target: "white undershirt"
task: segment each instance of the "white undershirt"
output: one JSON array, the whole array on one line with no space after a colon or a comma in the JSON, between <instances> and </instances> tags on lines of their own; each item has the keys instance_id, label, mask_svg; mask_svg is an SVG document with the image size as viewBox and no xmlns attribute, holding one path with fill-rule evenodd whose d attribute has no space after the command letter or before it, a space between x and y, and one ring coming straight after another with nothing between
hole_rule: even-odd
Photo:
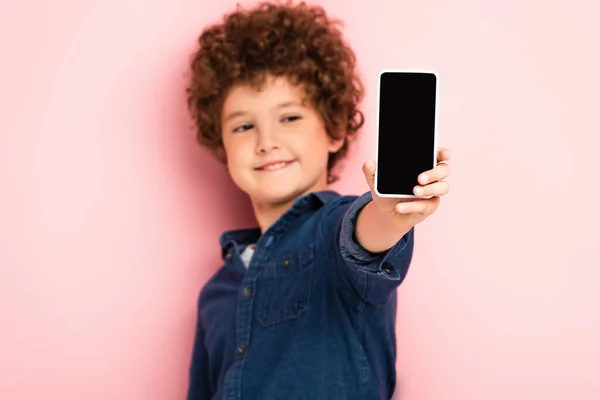
<instances>
[{"instance_id":1,"label":"white undershirt","mask_svg":"<svg viewBox=\"0 0 600 400\"><path fill-rule=\"evenodd\" d=\"M245 247L240 256L246 268L247 268L254 253L255 249L255 246L256 245L252 244Z\"/></svg>"}]
</instances>

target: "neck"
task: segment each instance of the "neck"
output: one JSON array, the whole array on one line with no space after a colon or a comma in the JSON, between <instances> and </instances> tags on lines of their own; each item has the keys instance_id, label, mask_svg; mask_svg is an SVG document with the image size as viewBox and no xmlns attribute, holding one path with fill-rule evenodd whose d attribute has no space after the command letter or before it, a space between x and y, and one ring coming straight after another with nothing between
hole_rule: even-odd
<instances>
[{"instance_id":1,"label":"neck","mask_svg":"<svg viewBox=\"0 0 600 400\"><path fill-rule=\"evenodd\" d=\"M264 203L256 201L252 201L252 205L254 210L254 214L260 228L262 235L271 226L287 211L291 208L294 202L298 197L286 201L277 203Z\"/></svg>"},{"instance_id":2,"label":"neck","mask_svg":"<svg viewBox=\"0 0 600 400\"><path fill-rule=\"evenodd\" d=\"M268 228L274 224L282 215L290 209L296 200L310 193L315 192L322 191L327 189L327 184L326 180L320 180L317 184L305 191L283 200L275 202L271 201L262 201L255 199L251 199L252 206L254 211L255 218L257 221L261 231L261 234L264 234Z\"/></svg>"}]
</instances>

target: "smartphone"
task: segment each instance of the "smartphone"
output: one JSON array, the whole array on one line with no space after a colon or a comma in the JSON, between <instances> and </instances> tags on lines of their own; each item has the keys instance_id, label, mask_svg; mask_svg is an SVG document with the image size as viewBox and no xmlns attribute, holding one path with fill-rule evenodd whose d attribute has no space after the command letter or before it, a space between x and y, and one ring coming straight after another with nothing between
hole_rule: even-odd
<instances>
[{"instance_id":1,"label":"smartphone","mask_svg":"<svg viewBox=\"0 0 600 400\"><path fill-rule=\"evenodd\" d=\"M438 81L437 74L433 71L395 70L382 70L379 76L378 95L376 159L377 165L374 181L374 190L379 197L417 198L412 189L419 184L418 175L435 167L437 163L437 125Z\"/></svg>"}]
</instances>

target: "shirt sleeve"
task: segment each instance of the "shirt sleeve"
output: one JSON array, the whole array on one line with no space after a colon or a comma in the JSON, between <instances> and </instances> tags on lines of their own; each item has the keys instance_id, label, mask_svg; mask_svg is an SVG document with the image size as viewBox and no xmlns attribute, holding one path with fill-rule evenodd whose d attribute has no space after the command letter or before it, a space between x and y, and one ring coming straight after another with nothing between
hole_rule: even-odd
<instances>
[{"instance_id":1,"label":"shirt sleeve","mask_svg":"<svg viewBox=\"0 0 600 400\"><path fill-rule=\"evenodd\" d=\"M212 397L209 381L209 373L208 354L204 343L205 331L200 318L200 313L198 313L194 342L189 373L189 383L187 395L187 400L210 400Z\"/></svg>"},{"instance_id":2,"label":"shirt sleeve","mask_svg":"<svg viewBox=\"0 0 600 400\"><path fill-rule=\"evenodd\" d=\"M322 222L324 238L323 242L335 249L332 260L341 284L365 302L376 304L385 304L394 290L399 286L406 276L411 262L414 245L414 227L399 240L393 247L382 253L371 253L362 247L355 238L355 229L358 216L363 207L373 200L370 191L357 198L343 197L333 202Z\"/></svg>"}]
</instances>

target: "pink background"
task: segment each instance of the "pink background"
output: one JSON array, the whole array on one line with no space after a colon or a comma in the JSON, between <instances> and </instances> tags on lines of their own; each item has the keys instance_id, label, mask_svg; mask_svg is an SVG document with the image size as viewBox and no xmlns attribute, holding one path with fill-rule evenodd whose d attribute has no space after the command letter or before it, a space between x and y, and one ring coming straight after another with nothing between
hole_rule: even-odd
<instances>
[{"instance_id":1,"label":"pink background","mask_svg":"<svg viewBox=\"0 0 600 400\"><path fill-rule=\"evenodd\" d=\"M2 1L0 8L0 180L0 399L182 399L185 394L198 291L218 265L218 236L223 229L252 225L249 204L228 181L224 169L195 144L184 98L186 64L199 30L235 5L235 1L108 0ZM434 217L420 225L413 267L399 294L399 375L405 400L600 399L600 285L598 189L600 60L600 4L595 0L511 1L474 0L403 2L328 0L320 3L346 21L348 39L355 47L368 90L364 106L367 120L359 147L353 151L336 190L357 194L367 189L359 166L373 154L376 76L379 68L433 68L441 74L439 140L453 152L452 190Z\"/></svg>"}]
</instances>

